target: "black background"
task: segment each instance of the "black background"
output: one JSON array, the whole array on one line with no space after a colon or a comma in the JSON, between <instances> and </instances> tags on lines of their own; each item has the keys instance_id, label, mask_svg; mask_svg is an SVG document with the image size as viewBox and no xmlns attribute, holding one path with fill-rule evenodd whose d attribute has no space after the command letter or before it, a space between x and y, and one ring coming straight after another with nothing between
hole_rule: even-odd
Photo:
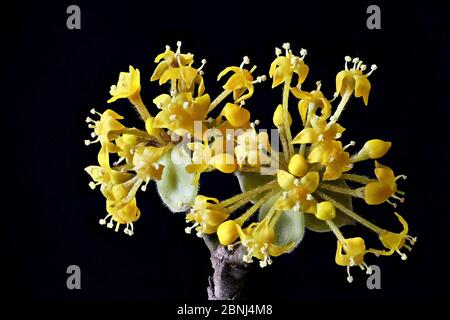
<instances>
[{"instance_id":1,"label":"black background","mask_svg":"<svg viewBox=\"0 0 450 320\"><path fill-rule=\"evenodd\" d=\"M113 2L72 1L21 3L2 7L1 25L3 61L2 108L4 132L2 204L3 264L6 268L1 286L9 298L62 300L157 299L186 301L206 299L207 276L211 273L207 249L200 239L184 233L184 216L168 213L153 188L137 197L143 214L135 226L136 234L131 238L98 225L98 219L104 216L104 198L88 187L89 178L82 168L95 163L97 146L85 147L83 142L90 134L84 121L91 107L105 110L110 85L116 82L119 71L126 71L130 63L141 70L142 97L150 107L152 98L163 91L148 80L154 68L153 58L168 44L174 47L177 40L183 40L183 49L194 53L197 61L206 58L206 86L212 97L220 92L221 84L215 81L216 75L226 66L239 64L245 54L258 66L257 74L267 73L275 48L288 40L297 52L303 47L308 49L307 63L311 71L304 87L312 91L317 80L322 80L322 89L330 98L333 94L335 73L342 69L345 55L357 56L380 67L373 75L369 106L365 107L360 99L353 99L342 120L346 131L343 141L356 140L359 145L371 137L393 141L393 147L384 162L410 178L399 186L407 192L407 202L397 210L409 221L411 234L419 236L419 241L405 263L398 256L369 260L382 268L382 290L367 290L364 273L354 270L355 283L347 284L344 269L334 264L335 240L334 235L308 233L294 253L277 258L272 266L249 275L245 293L248 298L270 301L287 299L330 300L409 299L434 300L449 296L448 231L449 225L448 194L449 138L448 83L448 9L436 2L417 2L375 3L381 6L382 30L367 30L366 25L368 2L299 1L221 3L127 1ZM247 104L253 116L262 120L261 127L271 127L271 113L281 98L281 89L271 90L268 82L257 87L255 95ZM233 176L211 175L202 183L208 195L225 198L238 190L237 180ZM355 200L355 209L376 222L396 230L400 228L389 205L370 208ZM82 272L82 290L66 289L66 267L72 264L80 265ZM71 3L81 6L82 30L68 30L66 9ZM126 124L140 125L128 102L120 99L111 108L126 116ZM342 230L348 236L369 234L366 229L351 226ZM371 165L361 169L371 172Z\"/></svg>"}]
</instances>

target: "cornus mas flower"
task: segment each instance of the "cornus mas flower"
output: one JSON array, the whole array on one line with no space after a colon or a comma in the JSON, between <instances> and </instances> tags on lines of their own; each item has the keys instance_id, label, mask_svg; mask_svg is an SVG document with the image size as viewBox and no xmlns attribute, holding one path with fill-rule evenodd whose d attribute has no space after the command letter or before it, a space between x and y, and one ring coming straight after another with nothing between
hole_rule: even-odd
<instances>
[{"instance_id":1,"label":"cornus mas flower","mask_svg":"<svg viewBox=\"0 0 450 320\"><path fill-rule=\"evenodd\" d=\"M315 232L331 231L337 237L335 263L346 268L348 281L352 282L351 268L356 266L370 274L367 260L396 253L405 261L405 249L410 250L417 239L409 234L408 224L403 217L395 213L403 228L401 232L393 232L376 225L353 210L352 199L371 205L389 203L396 207L398 202L404 202L404 193L396 188L400 178L406 179L405 175L395 175L392 169L377 162L393 147L391 142L372 138L353 152L356 142L345 138L346 132L339 119L352 97L362 97L363 103L367 106L371 88L369 78L376 68L374 64L366 74L366 65L358 58L345 57L345 69L337 73L335 93L330 101L321 90L322 82L316 81L315 90L307 91L302 86L307 80L309 68L305 61L307 51L303 48L297 56L289 43L283 43L282 49L275 48L275 58L268 69L268 75L272 80L272 88L277 88L283 83L281 100L273 110L273 121L283 149L278 151L278 141L269 141L268 131L258 130L259 120L252 120L252 111L259 107L249 102L257 86L267 79L265 75L254 76L255 66L247 68L251 59L245 56L240 65L225 67L216 80L221 81L226 77L222 92L213 99L207 92L203 78L206 67L206 59L197 64L192 53L182 53L180 41L176 50L172 51L169 46L155 58L156 67L150 79L167 89L154 95L152 108L148 109L140 97L141 86L139 70L130 66L129 71L120 73L118 83L111 88L109 102L126 97L138 112L143 121L141 129L127 127L122 116L109 109L101 114L92 110L99 120L86 119L94 140L86 140L87 145L99 142L98 164L85 169L92 179L89 185L92 189L99 189L106 200L107 215L98 222L117 231L123 225L125 234L131 235L135 232L134 225L141 215L136 199L139 190L145 191L149 182L154 181L160 197L171 211L186 213L186 233L195 233L207 241L212 237L233 253L243 252L238 258L244 263L258 262L261 268L271 265L274 257L293 251L301 242L306 228ZM198 194L201 176L214 171L236 175L242 192L226 199ZM341 230L346 225L356 223L362 225L377 235L381 248L368 248L363 236L345 237ZM374 178L356 173L360 162L375 160ZM292 131L298 124L302 127L293 136Z\"/></svg>"}]
</instances>

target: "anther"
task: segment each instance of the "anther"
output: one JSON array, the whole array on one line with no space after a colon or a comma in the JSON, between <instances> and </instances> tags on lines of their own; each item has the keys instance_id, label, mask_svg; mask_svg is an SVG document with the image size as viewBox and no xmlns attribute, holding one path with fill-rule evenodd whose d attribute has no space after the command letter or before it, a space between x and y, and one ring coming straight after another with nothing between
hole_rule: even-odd
<instances>
[{"instance_id":1,"label":"anther","mask_svg":"<svg viewBox=\"0 0 450 320\"><path fill-rule=\"evenodd\" d=\"M95 132L92 132L91 135L92 138L95 138L97 136Z\"/></svg>"},{"instance_id":2,"label":"anther","mask_svg":"<svg viewBox=\"0 0 450 320\"><path fill-rule=\"evenodd\" d=\"M189 107L189 102L187 101L186 100L183 104L183 109L187 110Z\"/></svg>"},{"instance_id":3,"label":"anther","mask_svg":"<svg viewBox=\"0 0 450 320\"><path fill-rule=\"evenodd\" d=\"M169 120L172 122L176 120L177 116L174 114L169 116Z\"/></svg>"},{"instance_id":4,"label":"anther","mask_svg":"<svg viewBox=\"0 0 450 320\"><path fill-rule=\"evenodd\" d=\"M295 186L299 186L300 184L300 179L296 178L295 180L294 178L294 184Z\"/></svg>"},{"instance_id":5,"label":"anther","mask_svg":"<svg viewBox=\"0 0 450 320\"><path fill-rule=\"evenodd\" d=\"M365 71L367 69L367 65L363 64L364 65L361 65L360 69L361 71Z\"/></svg>"},{"instance_id":6,"label":"anther","mask_svg":"<svg viewBox=\"0 0 450 320\"><path fill-rule=\"evenodd\" d=\"M321 81L317 81L316 84L316 88L317 86L316 91L320 91L322 83L321 85Z\"/></svg>"},{"instance_id":7,"label":"anther","mask_svg":"<svg viewBox=\"0 0 450 320\"><path fill-rule=\"evenodd\" d=\"M85 120L86 123L93 122L95 123L95 121L89 117L88 116Z\"/></svg>"},{"instance_id":8,"label":"anther","mask_svg":"<svg viewBox=\"0 0 450 320\"><path fill-rule=\"evenodd\" d=\"M91 114L96 114L97 113L95 109L93 107L90 111Z\"/></svg>"},{"instance_id":9,"label":"anther","mask_svg":"<svg viewBox=\"0 0 450 320\"><path fill-rule=\"evenodd\" d=\"M91 181L89 184L89 186L93 191L95 189L97 184Z\"/></svg>"},{"instance_id":10,"label":"anther","mask_svg":"<svg viewBox=\"0 0 450 320\"><path fill-rule=\"evenodd\" d=\"M290 43L283 43L282 48L285 49L286 53L287 56L289 52L288 51L290 48Z\"/></svg>"},{"instance_id":11,"label":"anther","mask_svg":"<svg viewBox=\"0 0 450 320\"><path fill-rule=\"evenodd\" d=\"M300 51L300 54L302 57L303 60L304 58L307 54L308 53L306 49L302 48Z\"/></svg>"},{"instance_id":12,"label":"anther","mask_svg":"<svg viewBox=\"0 0 450 320\"><path fill-rule=\"evenodd\" d=\"M260 123L261 122L257 119L254 121L255 125L259 125Z\"/></svg>"},{"instance_id":13,"label":"anther","mask_svg":"<svg viewBox=\"0 0 450 320\"><path fill-rule=\"evenodd\" d=\"M350 143L345 146L344 146L343 150L346 150L348 147L355 146L356 142L355 141L351 141Z\"/></svg>"},{"instance_id":14,"label":"anther","mask_svg":"<svg viewBox=\"0 0 450 320\"><path fill-rule=\"evenodd\" d=\"M166 51L170 51L171 47L168 45L166 45L165 48Z\"/></svg>"},{"instance_id":15,"label":"anther","mask_svg":"<svg viewBox=\"0 0 450 320\"><path fill-rule=\"evenodd\" d=\"M275 47L275 53L277 57L281 55L282 53L281 49L277 47Z\"/></svg>"},{"instance_id":16,"label":"anther","mask_svg":"<svg viewBox=\"0 0 450 320\"><path fill-rule=\"evenodd\" d=\"M182 42L181 41L177 41L177 47L176 54L179 55L180 53Z\"/></svg>"},{"instance_id":17,"label":"anther","mask_svg":"<svg viewBox=\"0 0 450 320\"><path fill-rule=\"evenodd\" d=\"M372 64L370 68L371 69L369 73L366 75L369 76L376 70L377 70L378 67L376 66L378 65Z\"/></svg>"},{"instance_id":18,"label":"anther","mask_svg":"<svg viewBox=\"0 0 450 320\"><path fill-rule=\"evenodd\" d=\"M244 66L245 65L250 63L250 60L248 56L244 56L243 59L243 60L240 66L240 68L241 70Z\"/></svg>"},{"instance_id":19,"label":"anther","mask_svg":"<svg viewBox=\"0 0 450 320\"><path fill-rule=\"evenodd\" d=\"M309 202L310 201L314 200L314 198L309 192L306 196L306 198Z\"/></svg>"},{"instance_id":20,"label":"anther","mask_svg":"<svg viewBox=\"0 0 450 320\"><path fill-rule=\"evenodd\" d=\"M207 62L207 60L206 59L202 59L202 64L198 69L197 68L198 72L200 72Z\"/></svg>"}]
</instances>

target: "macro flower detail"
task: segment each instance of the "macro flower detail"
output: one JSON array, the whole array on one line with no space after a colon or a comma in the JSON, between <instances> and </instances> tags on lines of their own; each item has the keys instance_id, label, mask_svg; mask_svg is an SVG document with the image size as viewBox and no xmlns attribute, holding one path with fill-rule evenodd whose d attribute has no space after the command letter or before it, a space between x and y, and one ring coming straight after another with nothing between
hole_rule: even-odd
<instances>
[{"instance_id":1,"label":"macro flower detail","mask_svg":"<svg viewBox=\"0 0 450 320\"><path fill-rule=\"evenodd\" d=\"M363 74L367 67L363 62L363 61L358 58L351 59L351 57L347 56L345 58L345 69L337 74L336 79L336 90L341 96L348 95L352 94L354 92L355 97L362 97L366 106L368 104L368 100L371 87L368 77L377 69L377 65L372 65L369 73ZM353 66L349 69L347 65L348 62L353 62Z\"/></svg>"},{"instance_id":2,"label":"macro flower detail","mask_svg":"<svg viewBox=\"0 0 450 320\"><path fill-rule=\"evenodd\" d=\"M367 106L375 64L367 74L367 66L358 58L345 57L345 69L336 74L336 92L332 100L327 99L322 91L322 81L315 81L315 90L308 90L309 66L305 64L306 48L297 56L289 43L284 43L281 49L275 48L275 57L268 69L272 87L281 94L280 101L266 106L264 100L252 102L257 86L265 85L266 76L253 76L256 66L246 69L251 61L246 55L240 65L224 67L217 77L217 82L227 77L220 93L213 97L205 86L206 59L197 64L193 54L181 52L181 42L177 42L177 49L173 52L168 45L154 60L156 66L150 77L151 84L163 88L151 96L152 105L149 110L141 97L140 71L130 66L128 72L120 72L117 84L111 87L109 103L127 97L143 121L135 127L127 124L128 120L109 108L102 113L90 110L98 119L86 118L93 140L85 140L86 145L100 143L96 164L86 166L85 171L90 177L89 187L100 191L105 200L106 214L98 223L119 232L120 228L129 236L135 233L141 213L137 202L150 184L154 184L163 203L173 212L184 214L187 234L193 232L207 243L212 255L230 268L240 268L254 262L265 268L275 262L275 258L294 251L302 242L305 232L332 232L337 240L335 263L346 268L348 282L352 282L351 268L357 266L368 274L372 272L366 261L397 253L404 260L418 238L411 236L408 224L401 215L394 213L404 229L395 233L373 223L369 214L359 215L359 204L378 205L387 202L395 207L405 201L405 193L396 186L406 175L395 175L391 168L378 162L394 147L395 140L372 139L360 145L346 137L352 125L341 120L341 116L353 97L361 97ZM225 199L219 194L210 197L198 193L209 187L211 182L203 183L204 175L216 173L217 184L222 188L220 179L225 175L237 179L240 191ZM348 224L358 224L379 236L379 247L370 247L363 234L344 236ZM262 110L269 110L275 128L260 128L264 123L253 116ZM366 174L362 163L375 160L374 178ZM213 195L214 189L206 189L208 194Z\"/></svg>"}]
</instances>

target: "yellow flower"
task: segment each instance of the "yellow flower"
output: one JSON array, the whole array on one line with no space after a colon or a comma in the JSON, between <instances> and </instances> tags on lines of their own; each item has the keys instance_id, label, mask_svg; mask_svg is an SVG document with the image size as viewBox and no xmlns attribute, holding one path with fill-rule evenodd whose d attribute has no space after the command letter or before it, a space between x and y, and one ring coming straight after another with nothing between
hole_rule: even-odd
<instances>
[{"instance_id":1,"label":"yellow flower","mask_svg":"<svg viewBox=\"0 0 450 320\"><path fill-rule=\"evenodd\" d=\"M276 257L288 252L292 250L296 243L277 244L277 241L275 231L275 226L278 218L268 214L262 221L250 224L249 226L242 230L240 226L236 225L238 229L238 234L243 246L247 247L247 253L243 257L243 262L251 263L253 256L261 261L259 263L261 268L266 266L272 264L271 256ZM275 213L279 218L279 213Z\"/></svg>"},{"instance_id":2,"label":"yellow flower","mask_svg":"<svg viewBox=\"0 0 450 320\"><path fill-rule=\"evenodd\" d=\"M131 100L138 99L140 100L139 94L141 89L140 82L140 73L138 69L134 69L130 64L129 68L129 72L121 72L119 75L119 79L117 85L112 85L110 90L111 98L106 102L110 103L115 101L121 98L128 98Z\"/></svg>"},{"instance_id":3,"label":"yellow flower","mask_svg":"<svg viewBox=\"0 0 450 320\"><path fill-rule=\"evenodd\" d=\"M355 97L363 97L365 105L367 105L371 86L370 82L368 78L377 67L376 65L371 65L371 71L367 74L363 74L367 67L359 58L354 58L353 60L347 56L345 58L345 70L339 72L336 77L336 90L342 97L347 91L347 94L355 93ZM352 68L348 70L347 62L353 61L354 64Z\"/></svg>"},{"instance_id":4,"label":"yellow flower","mask_svg":"<svg viewBox=\"0 0 450 320\"><path fill-rule=\"evenodd\" d=\"M323 175L322 180L335 180L341 177L343 172L346 172L352 169L353 165L350 160L350 156L348 152L345 152L345 149L349 146L355 144L352 142L343 149L341 141L325 140L317 145L311 152L308 157L308 161L311 163L319 163L325 166L325 171Z\"/></svg>"},{"instance_id":5,"label":"yellow flower","mask_svg":"<svg viewBox=\"0 0 450 320\"><path fill-rule=\"evenodd\" d=\"M139 219L141 213L136 204L136 199L134 196L130 201L113 203L107 199L107 209L108 215L104 218L99 220L101 225L105 225L109 228L113 228L113 220L116 224L115 231L117 232L121 224L125 224L126 228L124 229L124 233L130 236L134 235L134 228L133 223ZM111 219L108 223L106 222L109 217Z\"/></svg>"},{"instance_id":6,"label":"yellow flower","mask_svg":"<svg viewBox=\"0 0 450 320\"><path fill-rule=\"evenodd\" d=\"M202 96L204 89L204 85L203 78L201 75L201 70L206 63L206 59L202 59L202 65L197 69L190 66L183 66L167 69L169 70L165 71L159 79L160 86L170 80L177 82L177 87L179 92L192 92L194 89L193 84L199 84L198 94Z\"/></svg>"},{"instance_id":7,"label":"yellow flower","mask_svg":"<svg viewBox=\"0 0 450 320\"><path fill-rule=\"evenodd\" d=\"M270 78L273 78L273 82L272 87L273 88L291 78L294 73L298 75L298 81L297 86L299 87L305 80L309 71L309 67L303 62L307 52L304 48L300 52L301 57L296 56L292 54L289 43L286 43L282 45L285 50L285 56L280 56L282 52L278 47L275 52L277 57L271 64L270 68L269 73Z\"/></svg>"},{"instance_id":8,"label":"yellow flower","mask_svg":"<svg viewBox=\"0 0 450 320\"><path fill-rule=\"evenodd\" d=\"M399 250L405 247L409 250L412 248L405 244L405 241L408 240L412 246L417 240L417 238L408 235L408 225L406 221L402 216L395 212L395 214L399 220L403 227L403 230L399 233L395 233L384 230L379 234L379 238L385 248L389 249L389 251L373 250L369 250L377 255L383 255L390 256L395 252L399 254L403 260L407 260L407 255Z\"/></svg>"},{"instance_id":9,"label":"yellow flower","mask_svg":"<svg viewBox=\"0 0 450 320\"><path fill-rule=\"evenodd\" d=\"M210 146L207 142L203 143L197 142L187 144L192 151L192 163L186 166L186 171L189 173L196 173L195 183L198 183L201 173L208 171L215 168L225 173L232 173L238 168L234 156L224 151L220 141L216 140Z\"/></svg>"},{"instance_id":10,"label":"yellow flower","mask_svg":"<svg viewBox=\"0 0 450 320\"><path fill-rule=\"evenodd\" d=\"M250 71L243 68L245 64L249 64L250 62L249 57L245 56L242 63L239 67L233 66L225 68L222 72L220 72L217 78L218 81L226 74L229 72L233 72L233 75L231 76L223 87L226 90L233 92L233 97L236 103L239 103L249 98L253 95L254 89L254 85L253 77ZM257 77L256 82L261 82L265 80L265 76ZM247 92L244 96L244 94L247 90Z\"/></svg>"},{"instance_id":11,"label":"yellow flower","mask_svg":"<svg viewBox=\"0 0 450 320\"><path fill-rule=\"evenodd\" d=\"M182 136L188 133L191 134L200 133L206 130L197 130L201 132L196 132L194 129L194 121L201 121L205 120L210 102L210 98L208 94L193 98L191 93L180 93L175 97L173 98L167 95L162 95L154 99L154 103L160 108L162 109L155 117L152 124L152 128L167 128ZM196 138L201 140L202 136ZM206 129L203 124L202 129Z\"/></svg>"},{"instance_id":12,"label":"yellow flower","mask_svg":"<svg viewBox=\"0 0 450 320\"><path fill-rule=\"evenodd\" d=\"M372 271L371 270L364 261L364 256L367 252L364 240L360 237L351 238L342 240L338 240L337 249L335 258L336 264L347 267L348 278L347 276L348 282L352 282L353 278L350 273L350 267L355 266L359 266L363 269L366 268L369 275Z\"/></svg>"},{"instance_id":13,"label":"yellow flower","mask_svg":"<svg viewBox=\"0 0 450 320\"><path fill-rule=\"evenodd\" d=\"M120 136L120 134L127 128L118 121L124 118L113 111L109 109L101 114L92 109L90 113L99 115L100 119L96 121L90 118L86 118L86 122L89 123L88 127L94 129L91 135L92 137L96 137L96 139L92 141L88 140L85 140L85 144L88 145L99 142L101 143L101 148L98 154L98 161L101 166L106 168L110 166L109 161L109 153L117 152L116 146L110 141L112 141Z\"/></svg>"},{"instance_id":14,"label":"yellow flower","mask_svg":"<svg viewBox=\"0 0 450 320\"><path fill-rule=\"evenodd\" d=\"M327 124L326 120L318 116L314 116L311 121L312 128L305 128L293 139L292 144L298 144L315 143L340 138L345 129L337 123L334 123L330 125Z\"/></svg>"},{"instance_id":15,"label":"yellow flower","mask_svg":"<svg viewBox=\"0 0 450 320\"><path fill-rule=\"evenodd\" d=\"M153 81L158 80L164 73L164 72L170 68L175 68L181 66L191 65L193 62L193 55L189 53L187 54L181 54L180 51L181 47L181 43L179 40L177 43L177 51L175 52L172 51L169 46L166 46L166 50L155 58L154 62L158 64L150 80Z\"/></svg>"},{"instance_id":16,"label":"yellow flower","mask_svg":"<svg viewBox=\"0 0 450 320\"><path fill-rule=\"evenodd\" d=\"M317 85L318 89L311 92L311 93L303 91L297 87L291 88L293 95L299 99L298 108L303 124L305 126L308 110L310 109L311 114L315 114L318 108L321 110L321 114L320 118L325 120L329 118L331 114L331 106L330 102L326 99L320 89L321 84L318 81Z\"/></svg>"},{"instance_id":17,"label":"yellow flower","mask_svg":"<svg viewBox=\"0 0 450 320\"><path fill-rule=\"evenodd\" d=\"M109 198L112 197L112 190L113 186L117 185L130 180L133 176L129 173L98 166L89 166L84 169L91 177L93 181L89 183L90 189L95 189L100 184L100 189L105 198Z\"/></svg>"},{"instance_id":18,"label":"yellow flower","mask_svg":"<svg viewBox=\"0 0 450 320\"><path fill-rule=\"evenodd\" d=\"M193 225L185 228L185 233L191 233L191 230L195 228L197 232L197 236L201 236L204 234L211 234L217 231L218 226L223 222L228 219L229 215L226 210L218 206L219 200L215 198L198 195L195 199L191 211L187 214L186 218L186 222L193 222Z\"/></svg>"},{"instance_id":19,"label":"yellow flower","mask_svg":"<svg viewBox=\"0 0 450 320\"><path fill-rule=\"evenodd\" d=\"M290 173L283 170L279 170L277 176L278 183L285 191L281 197L276 201L276 210L287 210L293 208L297 211L301 209L304 213L315 213L317 204L312 195L316 190L319 185L319 174L316 172L310 172L301 178L299 179Z\"/></svg>"},{"instance_id":20,"label":"yellow flower","mask_svg":"<svg viewBox=\"0 0 450 320\"><path fill-rule=\"evenodd\" d=\"M377 159L383 157L389 150L391 146L391 142L387 142L379 139L374 139L366 142L363 147L358 153L356 156L352 157L353 162L366 160L371 159Z\"/></svg>"},{"instance_id":21,"label":"yellow flower","mask_svg":"<svg viewBox=\"0 0 450 320\"><path fill-rule=\"evenodd\" d=\"M400 175L396 177L392 169L379 163L375 160L375 174L378 180L377 182L372 182L367 184L364 188L364 198L367 204L372 205L377 205L382 203L386 201L396 207L396 204L389 201L390 196L391 197L403 203L404 199L397 196L397 186L396 181L400 178L406 179L406 175Z\"/></svg>"},{"instance_id":22,"label":"yellow flower","mask_svg":"<svg viewBox=\"0 0 450 320\"><path fill-rule=\"evenodd\" d=\"M164 169L164 165L158 163L158 160L167 152L171 149L172 145L165 145L167 146L159 147L149 146L143 147L139 147L135 149L133 157L133 170L137 172L137 176L148 183L151 179L156 180L160 180ZM145 190L145 187L142 188Z\"/></svg>"}]
</instances>

